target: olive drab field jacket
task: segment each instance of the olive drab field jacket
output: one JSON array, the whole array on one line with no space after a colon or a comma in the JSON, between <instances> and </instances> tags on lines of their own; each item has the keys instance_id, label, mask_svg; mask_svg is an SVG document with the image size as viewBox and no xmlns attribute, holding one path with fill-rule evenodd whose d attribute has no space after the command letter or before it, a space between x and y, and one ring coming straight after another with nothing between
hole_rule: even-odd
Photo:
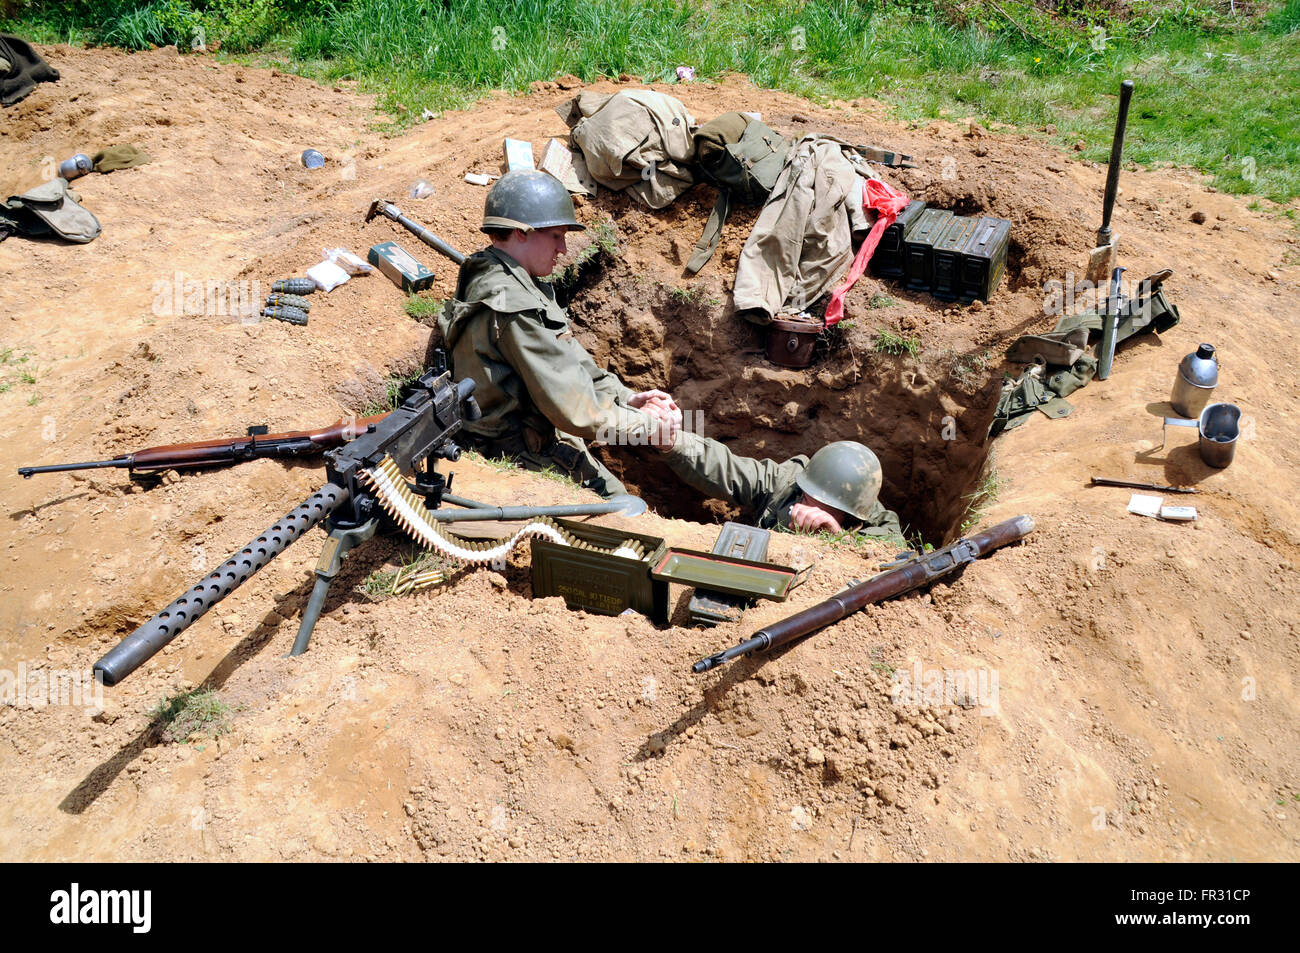
<instances>
[{"instance_id":1,"label":"olive drab field jacket","mask_svg":"<svg viewBox=\"0 0 1300 953\"><path fill-rule=\"evenodd\" d=\"M645 445L652 419L645 412L625 406L632 392L612 373L597 366L589 354L575 338L550 286L533 278L507 254L491 246L469 257L461 267L455 299L449 301L438 321L454 376L473 379L482 418L464 425L471 433L493 441L530 429L549 444L557 431L587 440L596 439Z\"/></svg>"},{"instance_id":2,"label":"olive drab field jacket","mask_svg":"<svg viewBox=\"0 0 1300 953\"><path fill-rule=\"evenodd\" d=\"M752 522L761 528L790 528L790 508L802 498L802 492L795 481L808 464L809 457L800 455L780 463L770 459L758 459L736 455L718 441L683 430L665 458L671 469L685 482L712 498L725 499L752 512ZM903 536L897 515L877 502L857 532L874 536Z\"/></svg>"}]
</instances>

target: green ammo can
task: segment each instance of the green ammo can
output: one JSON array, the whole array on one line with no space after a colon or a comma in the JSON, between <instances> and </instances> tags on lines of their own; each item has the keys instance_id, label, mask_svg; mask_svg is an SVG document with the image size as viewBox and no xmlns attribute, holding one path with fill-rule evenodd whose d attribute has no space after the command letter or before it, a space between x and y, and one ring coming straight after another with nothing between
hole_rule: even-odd
<instances>
[{"instance_id":1,"label":"green ammo can","mask_svg":"<svg viewBox=\"0 0 1300 953\"><path fill-rule=\"evenodd\" d=\"M1007 220L991 217L982 217L977 220L976 229L961 255L960 297L963 302L969 303L977 298L987 302L998 285L1005 270L1011 223Z\"/></svg>"},{"instance_id":2,"label":"green ammo can","mask_svg":"<svg viewBox=\"0 0 1300 953\"><path fill-rule=\"evenodd\" d=\"M617 615L630 608L645 615L659 625L669 621L668 582L650 579L649 565L660 558L667 548L663 539L590 523L558 519L554 522L583 542L613 550L626 540L635 540L645 547L646 559L636 559L615 555L611 552L560 545L537 536L531 540L531 578L534 598L561 596L570 609L581 609L600 614Z\"/></svg>"},{"instance_id":3,"label":"green ammo can","mask_svg":"<svg viewBox=\"0 0 1300 953\"><path fill-rule=\"evenodd\" d=\"M904 241L909 231L926 207L926 202L913 200L899 213L894 222L885 229L880 242L871 259L871 271L877 276L893 278L901 278L904 274Z\"/></svg>"},{"instance_id":4,"label":"green ammo can","mask_svg":"<svg viewBox=\"0 0 1300 953\"><path fill-rule=\"evenodd\" d=\"M935 242L933 249L933 277L931 292L937 298L947 301L956 301L960 294L962 252L976 232L977 219L966 217L955 217Z\"/></svg>"},{"instance_id":5,"label":"green ammo can","mask_svg":"<svg viewBox=\"0 0 1300 953\"><path fill-rule=\"evenodd\" d=\"M931 291L933 278L933 257L934 243L950 225L954 217L950 211L939 209L926 209L920 215L903 240L905 286L908 290Z\"/></svg>"}]
</instances>

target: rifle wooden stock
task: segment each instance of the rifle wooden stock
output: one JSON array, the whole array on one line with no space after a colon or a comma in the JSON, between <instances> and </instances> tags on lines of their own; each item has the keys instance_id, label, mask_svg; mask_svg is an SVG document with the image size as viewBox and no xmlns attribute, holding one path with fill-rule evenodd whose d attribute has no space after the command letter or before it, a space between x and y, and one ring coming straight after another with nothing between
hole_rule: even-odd
<instances>
[{"instance_id":1,"label":"rifle wooden stock","mask_svg":"<svg viewBox=\"0 0 1300 953\"><path fill-rule=\"evenodd\" d=\"M302 431L216 439L191 443L151 447L109 460L19 468L19 474L26 477L39 473L113 467L127 469L133 474L153 474L170 469L183 469L227 465L261 457L290 457L314 455L330 448L340 446L384 419L387 415L383 414L359 419L344 418L329 426L315 431Z\"/></svg>"},{"instance_id":2,"label":"rifle wooden stock","mask_svg":"<svg viewBox=\"0 0 1300 953\"><path fill-rule=\"evenodd\" d=\"M965 538L934 552L918 556L898 568L884 571L868 580L855 584L819 603L760 630L751 638L732 648L694 663L692 670L698 674L745 654L764 651L781 646L833 624L867 606L905 593L951 573L993 550L1020 540L1033 530L1034 522L1031 516L1022 515Z\"/></svg>"}]
</instances>

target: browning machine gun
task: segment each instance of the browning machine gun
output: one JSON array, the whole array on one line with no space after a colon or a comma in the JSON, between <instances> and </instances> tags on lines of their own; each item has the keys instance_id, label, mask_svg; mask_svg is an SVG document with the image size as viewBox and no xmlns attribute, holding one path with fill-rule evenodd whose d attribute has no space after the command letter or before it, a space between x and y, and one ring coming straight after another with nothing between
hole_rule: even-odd
<instances>
[{"instance_id":1,"label":"browning machine gun","mask_svg":"<svg viewBox=\"0 0 1300 953\"><path fill-rule=\"evenodd\" d=\"M905 554L871 579L856 583L826 600L761 630L748 640L722 652L695 662L691 671L700 674L743 655L773 649L826 627L867 606L910 591L959 570L983 555L1028 536L1035 526L1031 516L1021 515L932 552L924 554Z\"/></svg>"},{"instance_id":2,"label":"browning machine gun","mask_svg":"<svg viewBox=\"0 0 1300 953\"><path fill-rule=\"evenodd\" d=\"M120 682L315 525L324 522L329 534L316 570L316 582L290 655L305 652L331 583L349 549L374 536L381 517L385 515L430 546L466 563L482 563L501 558L525 535L560 535L546 519L530 523L508 540L486 543L456 537L437 528L441 522L480 519L512 519L619 512L630 516L646 510L643 502L633 497L614 498L603 503L562 506L496 508L450 495L451 474L444 478L435 468L434 459L458 460L461 449L452 439L465 423L479 418L472 380L454 381L438 352L433 366L411 385L402 404L386 416L369 422L359 436L326 454L328 483L109 651L93 666L97 677L107 686ZM437 510L444 501L468 508L456 510ZM408 485L403 474L414 472L415 483Z\"/></svg>"}]
</instances>

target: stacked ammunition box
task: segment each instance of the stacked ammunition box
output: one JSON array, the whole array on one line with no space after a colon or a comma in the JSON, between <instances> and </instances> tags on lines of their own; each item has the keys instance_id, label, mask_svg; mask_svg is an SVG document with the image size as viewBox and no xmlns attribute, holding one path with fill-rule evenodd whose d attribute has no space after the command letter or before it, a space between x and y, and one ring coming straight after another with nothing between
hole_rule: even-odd
<instances>
[{"instance_id":1,"label":"stacked ammunition box","mask_svg":"<svg viewBox=\"0 0 1300 953\"><path fill-rule=\"evenodd\" d=\"M920 291L930 291L932 286L934 244L951 223L954 217L950 211L938 209L926 209L919 216L904 237L904 280L906 289Z\"/></svg>"},{"instance_id":2,"label":"stacked ammunition box","mask_svg":"<svg viewBox=\"0 0 1300 953\"><path fill-rule=\"evenodd\" d=\"M898 215L894 222L885 229L880 242L870 261L873 273L882 277L899 278L904 276L903 241L904 237L915 221L925 209L926 202L912 200Z\"/></svg>"},{"instance_id":3,"label":"stacked ammunition box","mask_svg":"<svg viewBox=\"0 0 1300 953\"><path fill-rule=\"evenodd\" d=\"M960 294L961 262L965 247L976 229L977 219L955 216L933 244L931 293L938 299L950 301L956 300Z\"/></svg>"},{"instance_id":4,"label":"stacked ammunition box","mask_svg":"<svg viewBox=\"0 0 1300 953\"><path fill-rule=\"evenodd\" d=\"M982 217L977 220L976 228L961 255L960 278L960 294L962 301L968 303L978 298L987 301L999 283L1004 272L1009 243L1010 221L991 217Z\"/></svg>"},{"instance_id":5,"label":"stacked ammunition box","mask_svg":"<svg viewBox=\"0 0 1300 953\"><path fill-rule=\"evenodd\" d=\"M873 272L879 276L901 279L908 290L929 292L941 300L969 303L977 298L987 301L1000 282L1006 263L1010 229L1010 221L991 217L961 217L941 209L926 208L924 202L912 201L885 231L871 262Z\"/></svg>"}]
</instances>

